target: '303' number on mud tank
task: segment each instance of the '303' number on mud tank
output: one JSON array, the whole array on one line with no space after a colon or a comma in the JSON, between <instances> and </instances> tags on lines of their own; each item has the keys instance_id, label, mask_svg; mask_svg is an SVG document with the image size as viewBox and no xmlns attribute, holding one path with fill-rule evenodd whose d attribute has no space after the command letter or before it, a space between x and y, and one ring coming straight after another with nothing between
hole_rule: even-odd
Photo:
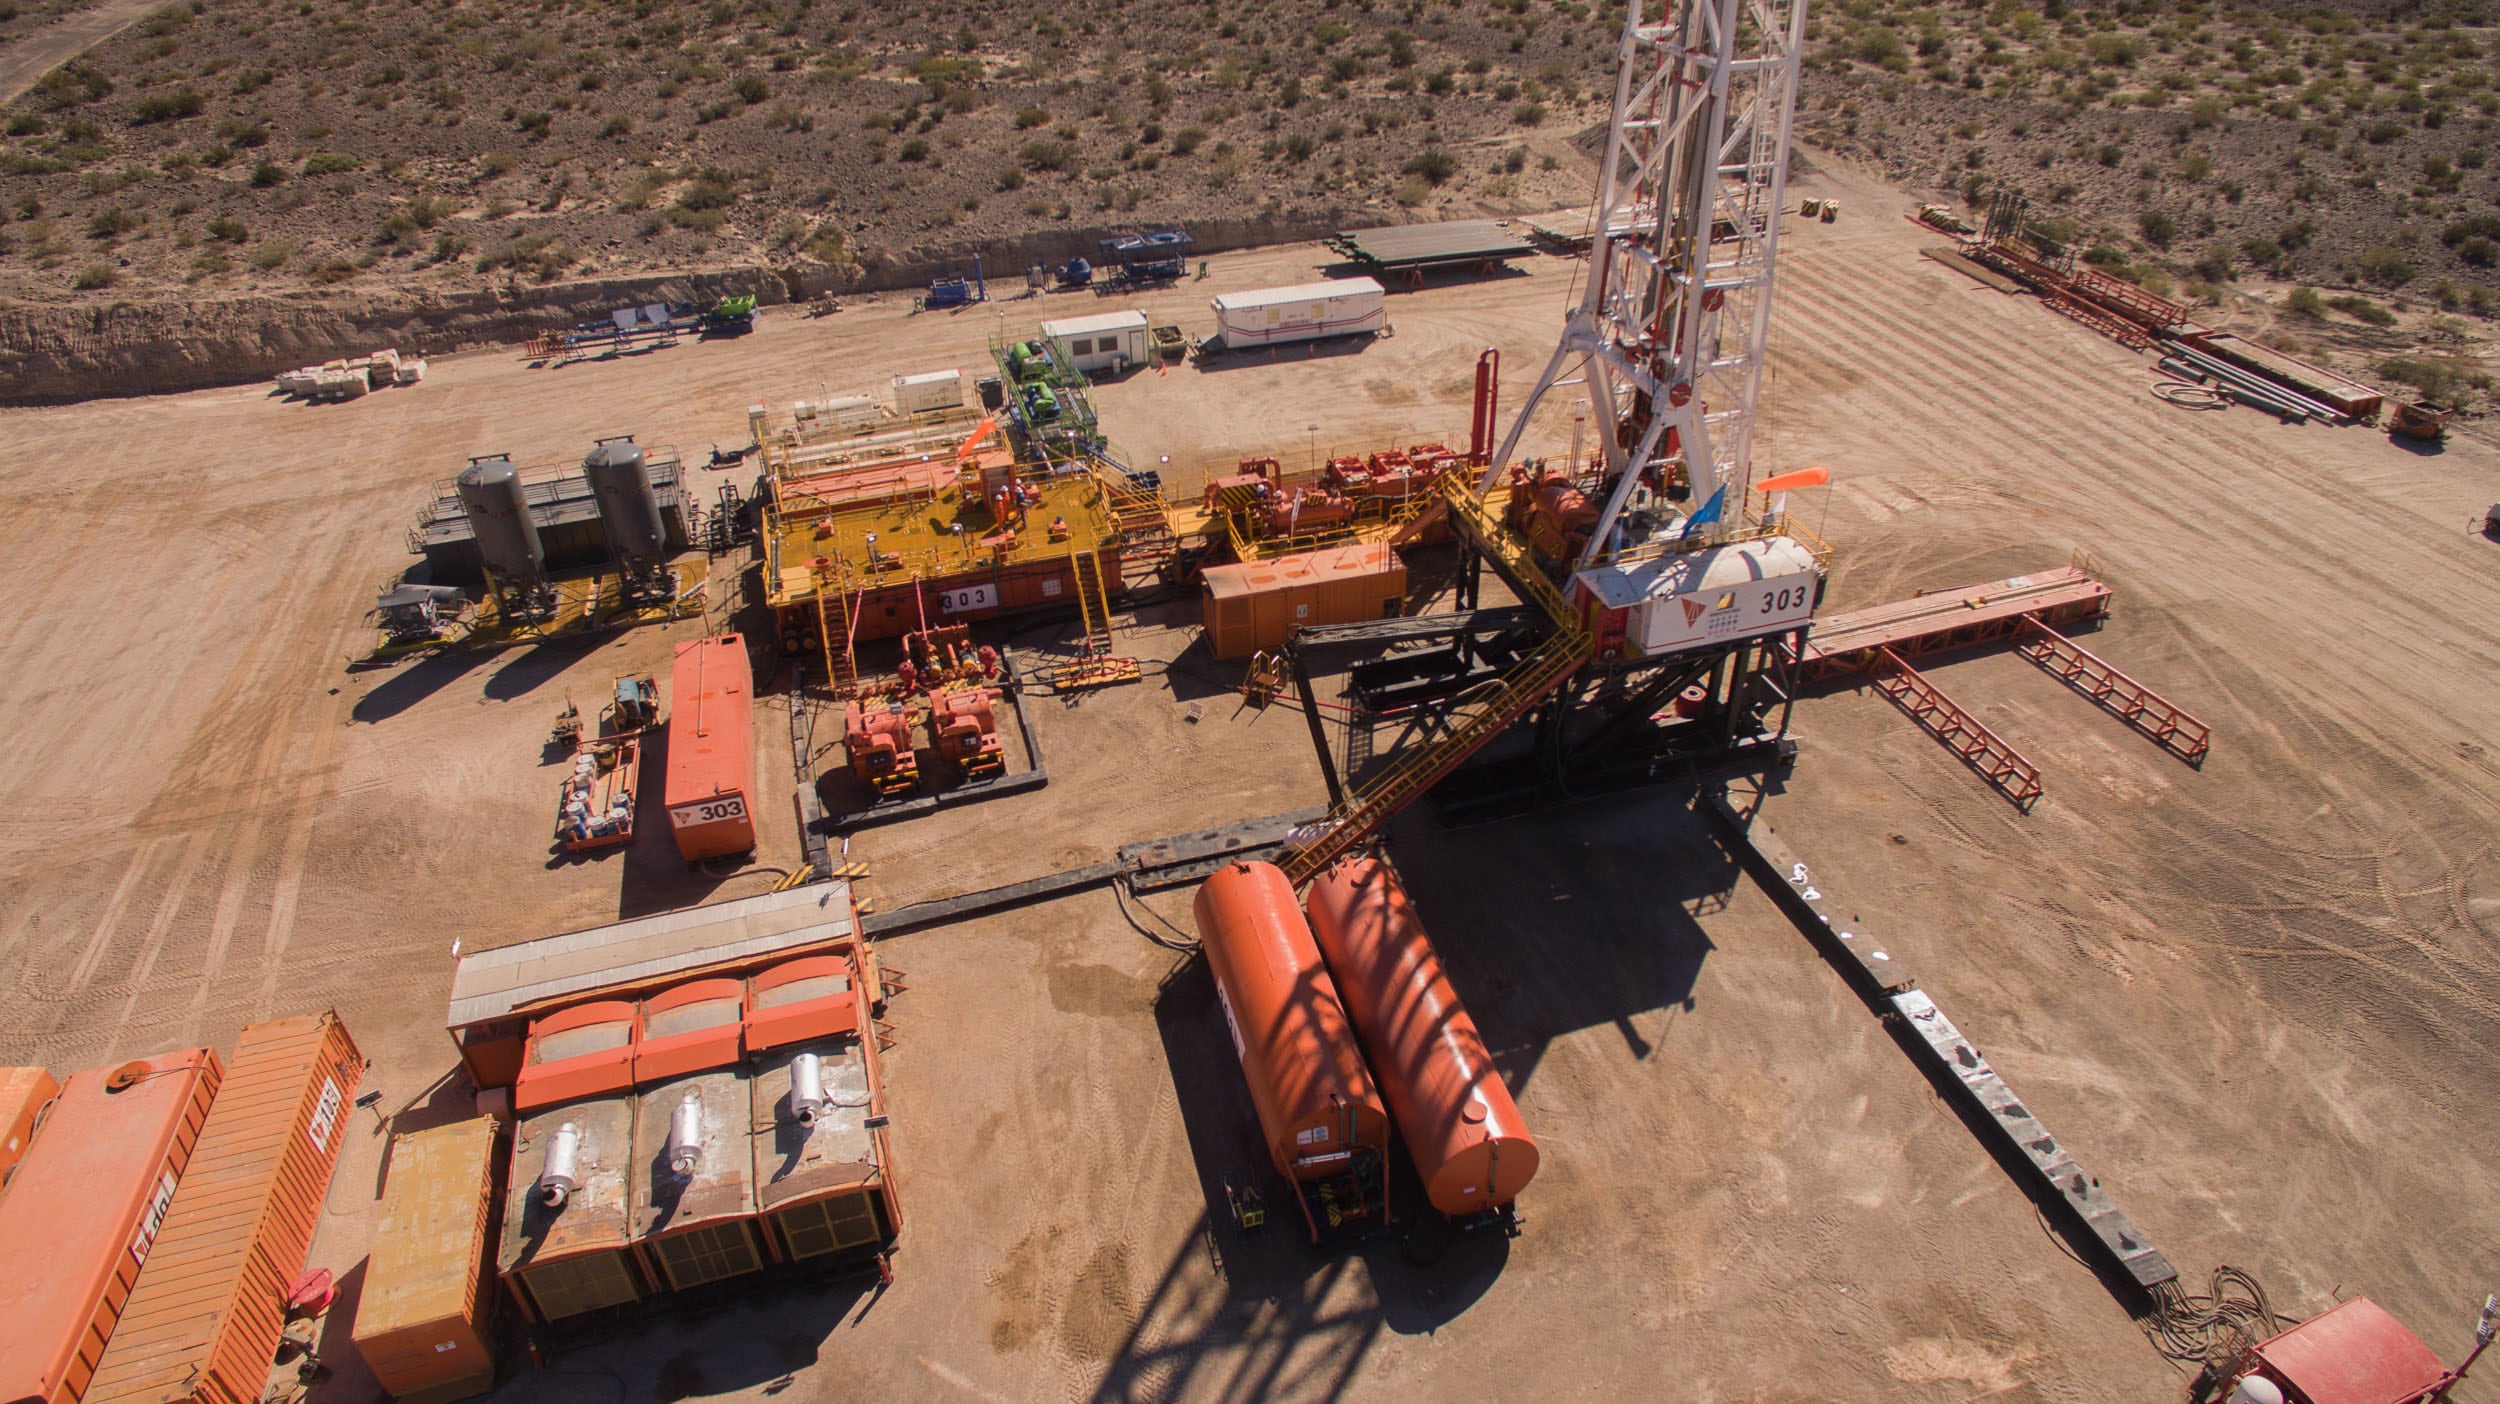
<instances>
[{"instance_id":1,"label":"'303' number on mud tank","mask_svg":"<svg viewBox=\"0 0 2500 1404\"><path fill-rule=\"evenodd\" d=\"M1801 584L1796 586L1764 591L1760 612L1769 615L1803 607L1810 601L1811 584Z\"/></svg>"}]
</instances>

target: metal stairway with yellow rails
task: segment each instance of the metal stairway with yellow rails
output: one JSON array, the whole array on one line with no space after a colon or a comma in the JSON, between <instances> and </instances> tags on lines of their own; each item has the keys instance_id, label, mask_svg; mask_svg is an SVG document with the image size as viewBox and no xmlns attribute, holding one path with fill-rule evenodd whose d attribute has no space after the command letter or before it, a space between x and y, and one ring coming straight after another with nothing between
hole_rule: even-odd
<instances>
[{"instance_id":1,"label":"metal stairway with yellow rails","mask_svg":"<svg viewBox=\"0 0 2500 1404\"><path fill-rule=\"evenodd\" d=\"M1553 627L1546 639L1476 697L1462 699L1452 713L1452 728L1435 742L1398 755L1360 790L1347 796L1319 825L1315 838L1285 855L1280 867L1299 886L1368 841L1391 818L1523 717L1587 662L1593 645L1557 590L1471 486L1454 476L1445 482L1449 519L1466 542L1483 553L1503 577L1546 614Z\"/></svg>"},{"instance_id":2,"label":"metal stairway with yellow rails","mask_svg":"<svg viewBox=\"0 0 2500 1404\"><path fill-rule=\"evenodd\" d=\"M1051 685L1062 690L1090 688L1137 680L1140 674L1136 659L1114 656L1108 595L1097 552L1083 551L1073 557L1072 572L1084 630L1078 658L1054 670Z\"/></svg>"}]
</instances>

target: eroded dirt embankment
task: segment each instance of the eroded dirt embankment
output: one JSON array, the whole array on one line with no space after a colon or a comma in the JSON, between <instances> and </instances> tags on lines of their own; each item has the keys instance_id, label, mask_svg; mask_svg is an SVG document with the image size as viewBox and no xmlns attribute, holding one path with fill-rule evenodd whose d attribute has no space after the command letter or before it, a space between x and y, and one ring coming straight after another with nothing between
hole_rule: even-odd
<instances>
[{"instance_id":1,"label":"eroded dirt embankment","mask_svg":"<svg viewBox=\"0 0 2500 1404\"><path fill-rule=\"evenodd\" d=\"M830 291L860 292L917 288L939 273L970 270L974 254L982 256L994 298L1022 290L1024 267L1091 253L1107 231L1070 229L904 256L881 254L848 269L723 268L699 273L532 284L483 275L460 288L316 289L194 301L168 296L0 305L0 404L23 405L186 390L254 381L290 368L389 347L411 354L438 355L481 346L512 343L628 305L753 293L768 307ZM1312 238L1342 225L1334 215L1223 220L1194 223L1195 255Z\"/></svg>"}]
</instances>

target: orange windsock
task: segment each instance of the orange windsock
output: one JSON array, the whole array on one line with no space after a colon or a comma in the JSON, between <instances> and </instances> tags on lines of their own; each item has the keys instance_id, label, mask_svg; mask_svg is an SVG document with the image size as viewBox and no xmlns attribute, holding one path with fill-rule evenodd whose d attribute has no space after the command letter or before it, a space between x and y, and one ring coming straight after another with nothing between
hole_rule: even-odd
<instances>
[{"instance_id":1,"label":"orange windsock","mask_svg":"<svg viewBox=\"0 0 2500 1404\"><path fill-rule=\"evenodd\" d=\"M985 416L956 452L955 457L959 460L969 457L981 443L998 429L995 415Z\"/></svg>"},{"instance_id":2,"label":"orange windsock","mask_svg":"<svg viewBox=\"0 0 2500 1404\"><path fill-rule=\"evenodd\" d=\"M1825 485L1830 481L1830 469L1824 466L1815 466L1782 474L1757 482L1754 487L1757 491L1768 493Z\"/></svg>"}]
</instances>

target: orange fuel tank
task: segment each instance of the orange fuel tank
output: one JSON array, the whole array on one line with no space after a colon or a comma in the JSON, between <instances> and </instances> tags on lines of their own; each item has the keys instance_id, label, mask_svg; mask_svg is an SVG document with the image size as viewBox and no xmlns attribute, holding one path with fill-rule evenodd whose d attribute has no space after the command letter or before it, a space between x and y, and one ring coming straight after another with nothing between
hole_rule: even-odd
<instances>
[{"instance_id":1,"label":"orange fuel tank","mask_svg":"<svg viewBox=\"0 0 2500 1404\"><path fill-rule=\"evenodd\" d=\"M1196 922L1228 1025L1275 1165L1291 1181L1325 1180L1344 1173L1355 1149L1383 1149L1388 1131L1384 1105L1363 1063L1352 1028L1286 877L1271 863L1238 863L1217 871L1202 884L1194 903Z\"/></svg>"},{"instance_id":2,"label":"orange fuel tank","mask_svg":"<svg viewBox=\"0 0 2500 1404\"><path fill-rule=\"evenodd\" d=\"M678 848L687 862L748 852L755 847L756 775L751 667L742 636L732 633L679 643L674 656L673 710L667 725L667 767L663 799Z\"/></svg>"},{"instance_id":3,"label":"orange fuel tank","mask_svg":"<svg viewBox=\"0 0 2500 1404\"><path fill-rule=\"evenodd\" d=\"M1508 1206L1535 1174L1540 1154L1470 1018L1460 1004L1406 894L1384 866L1367 857L1340 864L1315 881L1308 896L1309 923L1434 1207L1454 1218Z\"/></svg>"}]
</instances>

